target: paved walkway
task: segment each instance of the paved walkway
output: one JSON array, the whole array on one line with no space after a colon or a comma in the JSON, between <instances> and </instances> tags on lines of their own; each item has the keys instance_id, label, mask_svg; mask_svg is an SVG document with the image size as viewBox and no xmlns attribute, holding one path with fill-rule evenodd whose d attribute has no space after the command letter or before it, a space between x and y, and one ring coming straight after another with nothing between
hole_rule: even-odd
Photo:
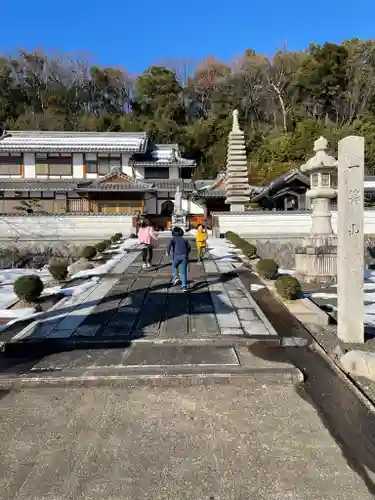
<instances>
[{"instance_id":1,"label":"paved walkway","mask_svg":"<svg viewBox=\"0 0 375 500\"><path fill-rule=\"evenodd\" d=\"M203 263L197 262L195 244L193 248L189 268L189 293L184 294L180 288L172 285L171 276L171 259L166 254L167 240L162 240L159 248L155 251L154 266L150 269L142 269L141 255L131 253L114 273L107 276L94 292L89 290L73 308L69 306L51 312L46 320L29 330L28 335L22 340L65 339L77 341L84 339L107 342L114 340L123 341L175 339L213 339L223 336L244 336L261 339L277 336L275 332L239 279L235 265L229 262L221 262L207 256Z\"/></svg>"},{"instance_id":2,"label":"paved walkway","mask_svg":"<svg viewBox=\"0 0 375 500\"><path fill-rule=\"evenodd\" d=\"M193 247L189 269L190 292L185 294L177 287L172 285L170 257L166 256L166 243L162 241L161 246L155 252L153 269L142 269L140 256L129 266L119 280L77 330L73 332L74 336L87 335L108 338L122 338L132 340L143 338L207 338L222 335L232 335L269 336L275 333L242 285L230 263L221 263L207 258L203 265L197 261L195 247Z\"/></svg>"}]
</instances>

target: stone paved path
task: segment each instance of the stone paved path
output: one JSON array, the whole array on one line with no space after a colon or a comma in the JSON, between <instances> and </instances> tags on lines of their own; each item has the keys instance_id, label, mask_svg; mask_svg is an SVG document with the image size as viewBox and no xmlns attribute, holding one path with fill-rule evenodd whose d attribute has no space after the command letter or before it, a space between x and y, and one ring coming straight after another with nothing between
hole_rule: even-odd
<instances>
[{"instance_id":1,"label":"stone paved path","mask_svg":"<svg viewBox=\"0 0 375 500\"><path fill-rule=\"evenodd\" d=\"M216 261L207 256L203 264L196 261L196 251L193 247L189 269L190 293L184 294L179 287L172 286L170 258L165 253L166 242L162 242L161 246L155 251L154 268L142 270L141 255L128 267L118 281L81 325L71 334L75 337L88 336L106 339L120 338L125 340L182 338L210 338L222 335L245 335L261 338L276 334L238 278L234 267L231 263Z\"/></svg>"},{"instance_id":2,"label":"stone paved path","mask_svg":"<svg viewBox=\"0 0 375 500\"><path fill-rule=\"evenodd\" d=\"M271 377L277 380L300 380L301 372L283 359L272 362L259 356L250 355L246 346L259 341L274 345L279 343L278 336L238 277L242 263L221 262L207 255L203 263L197 261L194 241L189 266L189 292L185 293L177 286L172 286L171 259L165 254L168 240L164 238L155 253L152 269L143 269L140 255L134 254L123 258L128 260L128 264L119 263L119 273L114 272L102 280L94 292L88 292L87 297L67 314L61 311L37 325L29 336L12 342L18 356L34 351L36 357L43 357L24 371L26 383L40 383L40 374L51 383L54 374L58 373L57 384L64 380L112 380L117 377L122 383L126 379L132 382L140 377L191 377L209 377L214 374L220 378L261 373L269 383ZM7 380L7 375L0 375L1 387L8 387L20 381ZM106 294L99 295L100 287L107 290Z\"/></svg>"}]
</instances>

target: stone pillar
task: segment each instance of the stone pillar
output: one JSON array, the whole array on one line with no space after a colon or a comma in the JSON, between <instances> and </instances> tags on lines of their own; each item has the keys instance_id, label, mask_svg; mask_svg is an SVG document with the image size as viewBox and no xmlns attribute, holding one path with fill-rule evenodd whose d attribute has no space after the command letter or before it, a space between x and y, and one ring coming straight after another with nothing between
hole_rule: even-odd
<instances>
[{"instance_id":1,"label":"stone pillar","mask_svg":"<svg viewBox=\"0 0 375 500\"><path fill-rule=\"evenodd\" d=\"M238 122L238 112L236 109L233 113L233 123L232 130L229 135L228 146L227 163L225 187L226 189L226 203L230 205L230 212L245 211L245 205L250 199L250 187L248 181L248 173L245 142L244 139L244 133L240 130Z\"/></svg>"},{"instance_id":2,"label":"stone pillar","mask_svg":"<svg viewBox=\"0 0 375 500\"><path fill-rule=\"evenodd\" d=\"M344 342L359 343L364 343L364 298L363 294L364 268L364 137L349 136L339 142L338 153L338 261L338 338Z\"/></svg>"}]
</instances>

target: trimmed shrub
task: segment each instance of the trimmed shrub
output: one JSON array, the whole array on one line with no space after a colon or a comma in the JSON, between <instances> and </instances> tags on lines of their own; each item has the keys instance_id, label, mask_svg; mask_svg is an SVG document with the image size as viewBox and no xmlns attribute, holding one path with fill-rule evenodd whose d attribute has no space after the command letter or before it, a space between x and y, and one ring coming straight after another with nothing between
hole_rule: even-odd
<instances>
[{"instance_id":1,"label":"trimmed shrub","mask_svg":"<svg viewBox=\"0 0 375 500\"><path fill-rule=\"evenodd\" d=\"M243 254L248 258L251 259L257 256L257 249L254 245L249 242L245 240L235 233L231 231L229 231L225 233L225 238L227 239L233 244L237 247L242 250Z\"/></svg>"},{"instance_id":2,"label":"trimmed shrub","mask_svg":"<svg viewBox=\"0 0 375 500\"><path fill-rule=\"evenodd\" d=\"M246 241L247 240L242 240L240 247L246 257L250 259L255 258L257 254L257 248L252 244Z\"/></svg>"},{"instance_id":3,"label":"trimmed shrub","mask_svg":"<svg viewBox=\"0 0 375 500\"><path fill-rule=\"evenodd\" d=\"M68 272L68 262L64 260L52 259L49 264L48 268L53 278L59 281L63 281L67 278Z\"/></svg>"},{"instance_id":4,"label":"trimmed shrub","mask_svg":"<svg viewBox=\"0 0 375 500\"><path fill-rule=\"evenodd\" d=\"M278 294L282 297L286 299L293 300L297 299L301 292L301 286L299 282L296 278L292 276L285 275L278 278L275 283L275 287Z\"/></svg>"},{"instance_id":5,"label":"trimmed shrub","mask_svg":"<svg viewBox=\"0 0 375 500\"><path fill-rule=\"evenodd\" d=\"M118 242L122 237L123 236L122 233L115 233L111 238L111 242L114 243Z\"/></svg>"},{"instance_id":6,"label":"trimmed shrub","mask_svg":"<svg viewBox=\"0 0 375 500\"><path fill-rule=\"evenodd\" d=\"M107 248L106 242L104 241L102 241L98 243L95 245L96 251L100 253L105 251Z\"/></svg>"},{"instance_id":7,"label":"trimmed shrub","mask_svg":"<svg viewBox=\"0 0 375 500\"><path fill-rule=\"evenodd\" d=\"M39 276L35 275L30 275L28 276L22 276L17 279L14 283L13 289L15 294L22 300L29 302L35 302L40 296L45 286Z\"/></svg>"},{"instance_id":8,"label":"trimmed shrub","mask_svg":"<svg viewBox=\"0 0 375 500\"><path fill-rule=\"evenodd\" d=\"M278 265L274 260L270 259L261 259L263 260L259 260L256 266L257 271L259 275L267 279L272 279L276 278L278 271L279 267Z\"/></svg>"},{"instance_id":9,"label":"trimmed shrub","mask_svg":"<svg viewBox=\"0 0 375 500\"><path fill-rule=\"evenodd\" d=\"M89 260L91 260L96 256L97 252L96 248L92 246L87 246L82 249L82 251L81 255L84 259Z\"/></svg>"}]
</instances>

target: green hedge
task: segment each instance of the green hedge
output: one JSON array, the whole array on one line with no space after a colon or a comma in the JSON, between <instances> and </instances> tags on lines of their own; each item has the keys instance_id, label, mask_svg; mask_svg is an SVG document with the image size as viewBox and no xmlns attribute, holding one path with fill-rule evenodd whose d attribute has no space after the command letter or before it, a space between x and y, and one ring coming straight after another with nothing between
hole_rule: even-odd
<instances>
[{"instance_id":1,"label":"green hedge","mask_svg":"<svg viewBox=\"0 0 375 500\"><path fill-rule=\"evenodd\" d=\"M49 271L53 278L59 281L63 281L67 278L68 274L68 261L60 259L52 259L49 263Z\"/></svg>"},{"instance_id":2,"label":"green hedge","mask_svg":"<svg viewBox=\"0 0 375 500\"><path fill-rule=\"evenodd\" d=\"M110 239L112 243L115 243L119 241L122 237L123 236L122 233L116 233L110 238L112 239Z\"/></svg>"},{"instance_id":3,"label":"green hedge","mask_svg":"<svg viewBox=\"0 0 375 500\"><path fill-rule=\"evenodd\" d=\"M225 238L227 239L233 244L240 249L247 258L251 259L256 257L257 253L257 248L252 244L242 238L237 234L231 231L227 231L229 232L225 233Z\"/></svg>"},{"instance_id":4,"label":"green hedge","mask_svg":"<svg viewBox=\"0 0 375 500\"><path fill-rule=\"evenodd\" d=\"M263 259L259 260L256 266L257 271L259 275L267 279L275 279L277 275L279 267L277 263L274 260L270 259Z\"/></svg>"},{"instance_id":5,"label":"green hedge","mask_svg":"<svg viewBox=\"0 0 375 500\"><path fill-rule=\"evenodd\" d=\"M287 275L283 275L276 280L275 285L276 290L279 295L284 298L289 300L293 300L297 299L300 295L302 290L299 281L295 277Z\"/></svg>"},{"instance_id":6,"label":"green hedge","mask_svg":"<svg viewBox=\"0 0 375 500\"><path fill-rule=\"evenodd\" d=\"M101 253L105 251L108 247L106 241L101 241L95 245L97 252Z\"/></svg>"},{"instance_id":7,"label":"green hedge","mask_svg":"<svg viewBox=\"0 0 375 500\"><path fill-rule=\"evenodd\" d=\"M85 259L90 260L91 260L96 256L97 252L96 248L92 246L85 246L82 250L81 256Z\"/></svg>"},{"instance_id":8,"label":"green hedge","mask_svg":"<svg viewBox=\"0 0 375 500\"><path fill-rule=\"evenodd\" d=\"M36 301L40 296L45 286L39 276L35 275L29 275L20 277L15 281L13 286L14 292L20 299L31 303Z\"/></svg>"}]
</instances>

